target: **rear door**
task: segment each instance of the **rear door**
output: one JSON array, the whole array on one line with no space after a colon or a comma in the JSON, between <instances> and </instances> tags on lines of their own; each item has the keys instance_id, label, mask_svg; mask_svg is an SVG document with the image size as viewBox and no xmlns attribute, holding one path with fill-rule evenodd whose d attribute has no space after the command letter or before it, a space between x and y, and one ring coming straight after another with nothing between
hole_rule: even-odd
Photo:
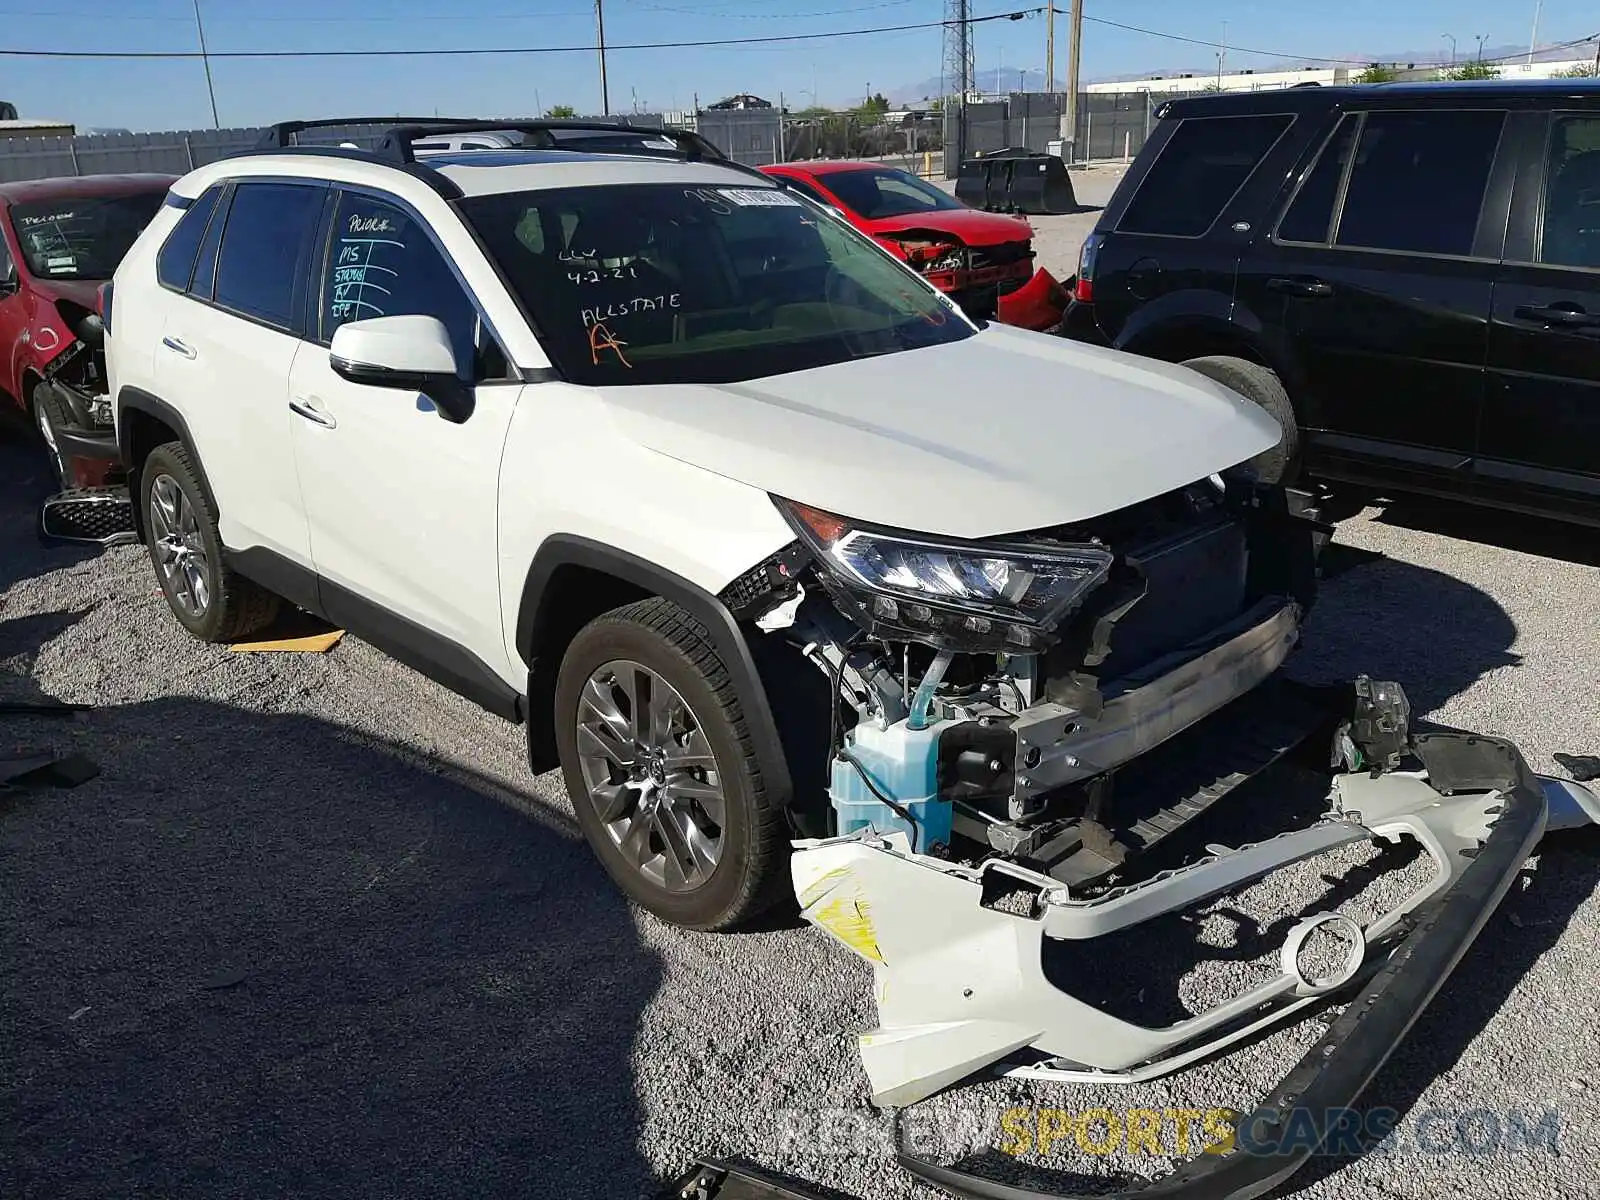
<instances>
[{"instance_id":1,"label":"rear door","mask_svg":"<svg viewBox=\"0 0 1600 1200\"><path fill-rule=\"evenodd\" d=\"M1563 511L1600 520L1600 103L1552 114L1527 114L1532 123L1503 267L1495 290L1489 349L1489 375L1478 461L1483 497L1502 503Z\"/></svg>"},{"instance_id":2,"label":"rear door","mask_svg":"<svg viewBox=\"0 0 1600 1200\"><path fill-rule=\"evenodd\" d=\"M1124 185L1130 193L1119 213L1120 189L1102 226L1111 230L1098 253L1094 270L1095 317L1103 334L1115 345L1137 351L1137 331L1165 319L1169 310L1181 305L1188 316L1207 312L1219 320L1228 320L1238 255L1249 229L1235 232L1232 225L1251 209L1247 186L1276 146L1283 157L1294 152L1287 138L1296 116L1288 112L1181 118L1164 138L1142 177ZM1270 169L1259 173L1270 185Z\"/></svg>"},{"instance_id":3,"label":"rear door","mask_svg":"<svg viewBox=\"0 0 1600 1200\"><path fill-rule=\"evenodd\" d=\"M1514 169L1512 156L1499 153L1508 113L1497 108L1426 109L1350 112L1333 130L1275 226L1240 261L1239 304L1283 334L1289 380L1305 434L1308 466L1329 477L1444 491L1469 491L1484 387L1488 319Z\"/></svg>"},{"instance_id":4,"label":"rear door","mask_svg":"<svg viewBox=\"0 0 1600 1200\"><path fill-rule=\"evenodd\" d=\"M311 566L310 542L290 443L289 378L305 317L304 291L314 243L328 189L313 181L244 180L236 183L211 216L187 289L172 298L154 365L157 392L181 409L217 502L223 542L232 550L265 549L307 569Z\"/></svg>"}]
</instances>

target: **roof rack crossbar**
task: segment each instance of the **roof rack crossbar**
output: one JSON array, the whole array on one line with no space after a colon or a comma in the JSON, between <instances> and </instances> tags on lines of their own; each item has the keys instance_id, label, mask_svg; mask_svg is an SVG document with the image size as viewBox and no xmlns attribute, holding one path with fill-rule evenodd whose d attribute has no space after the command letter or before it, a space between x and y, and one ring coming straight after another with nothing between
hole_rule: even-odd
<instances>
[{"instance_id":1,"label":"roof rack crossbar","mask_svg":"<svg viewBox=\"0 0 1600 1200\"><path fill-rule=\"evenodd\" d=\"M571 120L470 120L460 121L395 122L379 143L379 153L402 162L416 161L412 142L420 138L472 132L513 131L527 136L533 149L560 150L565 148L555 134L566 132L584 133L645 134L674 142L678 148L675 152L630 146L623 152L631 154L669 153L688 161L708 160L726 164L728 157L716 145L693 131L664 127L633 125L625 123ZM590 143L579 148L584 152L604 152Z\"/></svg>"},{"instance_id":2,"label":"roof rack crossbar","mask_svg":"<svg viewBox=\"0 0 1600 1200\"><path fill-rule=\"evenodd\" d=\"M432 124L462 124L455 119L431 117L416 118L392 116L376 117L349 117L328 119L279 122L266 128L256 143L258 149L288 148L296 145L295 135L308 130L368 125L374 125L392 128L398 125L421 126Z\"/></svg>"}]
</instances>

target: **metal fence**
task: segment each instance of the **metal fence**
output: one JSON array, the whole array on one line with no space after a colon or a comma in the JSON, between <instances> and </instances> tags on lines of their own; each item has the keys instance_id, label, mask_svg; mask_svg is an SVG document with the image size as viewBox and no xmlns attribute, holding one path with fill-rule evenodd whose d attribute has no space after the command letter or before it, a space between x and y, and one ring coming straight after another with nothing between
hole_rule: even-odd
<instances>
[{"instance_id":1,"label":"metal fence","mask_svg":"<svg viewBox=\"0 0 1600 1200\"><path fill-rule=\"evenodd\" d=\"M961 146L966 158L1007 148L1025 148L1043 154L1051 142L1062 141L1061 120L1067 101L1063 93L1014 93L1003 100L974 103L946 112L945 146ZM1073 146L1067 152L1074 162L1129 159L1138 153L1154 125L1154 111L1165 101L1194 93L1153 93L1143 91L1123 93L1080 93ZM944 172L946 179L957 177L957 155L948 154Z\"/></svg>"}]
</instances>

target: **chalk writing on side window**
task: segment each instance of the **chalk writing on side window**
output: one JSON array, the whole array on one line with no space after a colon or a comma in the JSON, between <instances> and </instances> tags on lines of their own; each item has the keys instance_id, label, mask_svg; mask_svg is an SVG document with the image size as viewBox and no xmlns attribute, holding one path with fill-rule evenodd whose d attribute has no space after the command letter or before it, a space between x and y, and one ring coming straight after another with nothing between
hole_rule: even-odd
<instances>
[{"instance_id":1,"label":"chalk writing on side window","mask_svg":"<svg viewBox=\"0 0 1600 1200\"><path fill-rule=\"evenodd\" d=\"M406 244L395 236L399 231L394 221L385 214L351 214L345 221L338 240L332 271L329 308L330 316L338 322L385 316L388 301L399 278L399 272L384 261L394 259L393 251L404 252Z\"/></svg>"}]
</instances>

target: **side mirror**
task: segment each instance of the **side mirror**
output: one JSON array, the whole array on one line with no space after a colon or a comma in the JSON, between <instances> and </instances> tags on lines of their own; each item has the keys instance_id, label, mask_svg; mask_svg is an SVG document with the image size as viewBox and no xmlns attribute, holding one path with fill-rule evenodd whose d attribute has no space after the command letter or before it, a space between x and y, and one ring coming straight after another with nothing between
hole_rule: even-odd
<instances>
[{"instance_id":1,"label":"side mirror","mask_svg":"<svg viewBox=\"0 0 1600 1200\"><path fill-rule=\"evenodd\" d=\"M329 349L329 365L336 374L353 383L421 393L432 400L441 417L454 423L462 423L472 414L472 390L462 379L448 332L439 318L425 315L399 315L347 322L336 330Z\"/></svg>"}]
</instances>

